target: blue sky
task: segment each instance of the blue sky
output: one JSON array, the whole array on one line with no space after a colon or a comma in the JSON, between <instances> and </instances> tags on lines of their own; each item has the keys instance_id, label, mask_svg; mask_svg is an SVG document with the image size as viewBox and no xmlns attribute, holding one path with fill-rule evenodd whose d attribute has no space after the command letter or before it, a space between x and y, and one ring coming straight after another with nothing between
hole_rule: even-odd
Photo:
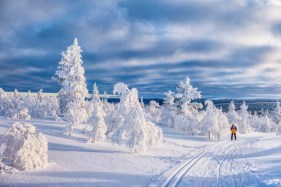
<instances>
[{"instance_id":1,"label":"blue sky","mask_svg":"<svg viewBox=\"0 0 281 187\"><path fill-rule=\"evenodd\" d=\"M0 0L0 87L10 92L16 88L21 91L38 91L41 87L46 92L58 92L59 86L51 79L61 58L60 53L73 43L74 36L78 38L79 44L83 49L82 53L88 87L91 91L93 83L97 82L100 92L106 91L112 93L113 84L121 81L132 87L138 88L140 96L149 97L161 97L169 90L175 91L176 84L187 76L191 78L191 83L200 90L205 98L223 97L232 98L258 97L273 98L280 98L281 94L281 0L231 0L226 2L222 0L108 0L93 1L87 0L76 1L60 0L12 0Z\"/></svg>"}]
</instances>

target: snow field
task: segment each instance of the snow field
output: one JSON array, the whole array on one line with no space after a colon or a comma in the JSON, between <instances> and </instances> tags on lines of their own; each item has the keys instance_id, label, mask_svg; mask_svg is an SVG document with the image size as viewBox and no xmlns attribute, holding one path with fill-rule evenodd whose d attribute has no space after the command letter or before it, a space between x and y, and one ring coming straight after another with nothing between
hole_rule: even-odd
<instances>
[{"instance_id":1,"label":"snow field","mask_svg":"<svg viewBox=\"0 0 281 187\"><path fill-rule=\"evenodd\" d=\"M83 129L87 126L82 126L73 130L73 136L65 136L62 131L66 124L48 120L38 120L34 119L29 122L36 126L37 132L41 132L47 137L49 149L48 153L50 166L48 168L31 171L20 171L14 174L6 174L0 175L0 186L94 186L199 186L280 186L280 181L281 153L280 149L281 145L280 137L276 137L275 134L253 133L247 135L239 134L237 141L224 140L220 142L213 142L203 137L189 136L170 128L162 127L164 137L162 144L152 146L148 153L131 154L125 145L115 145L108 141L108 139L104 142L86 143L88 139L87 134L83 134ZM11 119L0 118L0 134L3 134L15 121Z\"/></svg>"}]
</instances>

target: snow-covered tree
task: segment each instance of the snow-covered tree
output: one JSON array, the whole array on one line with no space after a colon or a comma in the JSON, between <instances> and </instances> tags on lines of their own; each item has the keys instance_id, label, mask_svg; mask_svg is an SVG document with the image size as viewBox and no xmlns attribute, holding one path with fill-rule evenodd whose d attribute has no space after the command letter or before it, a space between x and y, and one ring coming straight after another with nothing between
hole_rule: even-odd
<instances>
[{"instance_id":1,"label":"snow-covered tree","mask_svg":"<svg viewBox=\"0 0 281 187\"><path fill-rule=\"evenodd\" d=\"M240 119L238 115L238 114L235 109L236 109L234 102L235 101L231 101L229 105L227 115L226 113L229 123L232 124L237 124L240 120Z\"/></svg>"},{"instance_id":2,"label":"snow-covered tree","mask_svg":"<svg viewBox=\"0 0 281 187\"><path fill-rule=\"evenodd\" d=\"M176 108L174 103L175 99L174 94L173 92L169 90L166 94L165 92L166 98L164 98L164 103L162 107L161 108L161 114L160 118L161 122L160 124L168 127L174 128L175 126L175 119Z\"/></svg>"},{"instance_id":3,"label":"snow-covered tree","mask_svg":"<svg viewBox=\"0 0 281 187\"><path fill-rule=\"evenodd\" d=\"M202 92L198 91L198 88L194 88L190 83L190 81L189 77L186 77L184 81L180 81L177 88L177 94L175 96L176 100L176 104L181 108L186 106L184 105L190 105L191 102L195 99L200 99L201 97L201 93Z\"/></svg>"},{"instance_id":4,"label":"snow-covered tree","mask_svg":"<svg viewBox=\"0 0 281 187\"><path fill-rule=\"evenodd\" d=\"M279 101L276 101L276 108L273 110L272 115L272 120L277 124L279 124L281 120L281 107Z\"/></svg>"},{"instance_id":5,"label":"snow-covered tree","mask_svg":"<svg viewBox=\"0 0 281 187\"><path fill-rule=\"evenodd\" d=\"M222 135L226 133L228 129L228 124L229 124L228 120L226 116L222 111L221 109L217 109L214 105L212 101L208 100L206 100L205 103L205 105L207 105L205 114L204 115L203 119L201 122L201 126L204 130L205 134L209 134L208 135L210 139L215 139L218 141L220 141Z\"/></svg>"},{"instance_id":6,"label":"snow-covered tree","mask_svg":"<svg viewBox=\"0 0 281 187\"><path fill-rule=\"evenodd\" d=\"M91 116L94 111L95 107L96 104L101 102L99 94L98 88L96 84L96 82L93 86L93 93L91 97L91 101L86 103L86 109L88 116Z\"/></svg>"},{"instance_id":7,"label":"snow-covered tree","mask_svg":"<svg viewBox=\"0 0 281 187\"><path fill-rule=\"evenodd\" d=\"M91 105L93 109L93 112L90 118L89 117L89 121L92 126L92 131L90 132L90 136L88 142L90 142L92 143L96 141L104 141L104 140L106 137L107 127L105 123L105 117L106 115L103 108L103 102L100 100L98 88L96 84L96 82L93 87L93 95L91 101Z\"/></svg>"},{"instance_id":8,"label":"snow-covered tree","mask_svg":"<svg viewBox=\"0 0 281 187\"><path fill-rule=\"evenodd\" d=\"M184 81L180 81L176 89L178 93L174 93L170 91L166 93L166 97L164 100L164 104L162 108L161 117L161 124L167 126L182 130L183 130L187 133L194 135L196 134L200 134L199 122L203 119L199 111L203 107L201 103L193 102L193 100L201 98L201 94L198 88L194 88L190 83L190 80L187 76Z\"/></svg>"},{"instance_id":9,"label":"snow-covered tree","mask_svg":"<svg viewBox=\"0 0 281 187\"><path fill-rule=\"evenodd\" d=\"M147 117L149 121L156 123L159 123L160 119L161 111L159 103L153 100L149 102L151 103L145 108L145 112Z\"/></svg>"},{"instance_id":10,"label":"snow-covered tree","mask_svg":"<svg viewBox=\"0 0 281 187\"><path fill-rule=\"evenodd\" d=\"M279 122L276 127L276 135L279 136L281 135L281 122Z\"/></svg>"},{"instance_id":11,"label":"snow-covered tree","mask_svg":"<svg viewBox=\"0 0 281 187\"><path fill-rule=\"evenodd\" d=\"M240 133L244 133L245 134L250 132L251 130L250 120L250 116L248 112L248 107L245 102L245 100L241 106L240 105L239 116L240 118L238 126L238 130Z\"/></svg>"},{"instance_id":12,"label":"snow-covered tree","mask_svg":"<svg viewBox=\"0 0 281 187\"><path fill-rule=\"evenodd\" d=\"M121 94L120 98L120 102L118 105L118 109L117 111L120 117L117 123L117 127L113 136L112 137L112 141L120 144L124 142L131 150L131 151L135 153L144 151L150 146L162 140L162 133L161 129L155 126L155 124L149 121L145 117L144 112L138 99L138 91L134 88L130 90L124 83L117 83L114 87L113 93Z\"/></svg>"},{"instance_id":13,"label":"snow-covered tree","mask_svg":"<svg viewBox=\"0 0 281 187\"><path fill-rule=\"evenodd\" d=\"M86 84L86 80L84 75L85 71L82 65L81 47L79 46L76 38L75 37L73 45L69 46L66 51L62 53L62 58L60 62L56 72L53 79L57 81L62 87L58 95L58 98L61 112L64 113L64 117L68 123L68 125L65 130L65 133L71 135L72 129L81 123L86 121L88 117L86 112L85 99L88 95L88 92Z\"/></svg>"},{"instance_id":14,"label":"snow-covered tree","mask_svg":"<svg viewBox=\"0 0 281 187\"><path fill-rule=\"evenodd\" d=\"M94 111L90 119L90 122L92 126L92 131L90 132L90 136L88 142L90 142L92 143L96 141L104 141L106 137L107 127L104 119L106 115L104 111L102 106L103 104L101 101L100 103L96 103Z\"/></svg>"},{"instance_id":15,"label":"snow-covered tree","mask_svg":"<svg viewBox=\"0 0 281 187\"><path fill-rule=\"evenodd\" d=\"M198 126L201 119L198 109L200 109L203 107L201 103L193 102L191 102L195 99L200 99L201 97L201 92L197 90L199 89L194 87L190 84L190 80L187 76L184 81L180 81L180 82L177 88L177 92L175 95L175 103L177 107L177 113L175 121L175 128L181 129L190 134L193 135L197 134L199 131Z\"/></svg>"}]
</instances>

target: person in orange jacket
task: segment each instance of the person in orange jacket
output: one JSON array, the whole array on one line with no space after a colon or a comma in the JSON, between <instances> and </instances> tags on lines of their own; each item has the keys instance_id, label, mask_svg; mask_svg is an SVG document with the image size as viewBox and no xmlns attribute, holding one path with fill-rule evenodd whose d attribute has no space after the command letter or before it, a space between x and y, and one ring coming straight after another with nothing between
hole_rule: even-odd
<instances>
[{"instance_id":1,"label":"person in orange jacket","mask_svg":"<svg viewBox=\"0 0 281 187\"><path fill-rule=\"evenodd\" d=\"M236 141L236 135L237 129L235 125L233 123L232 126L230 130L231 130L231 140L233 140L233 135Z\"/></svg>"}]
</instances>

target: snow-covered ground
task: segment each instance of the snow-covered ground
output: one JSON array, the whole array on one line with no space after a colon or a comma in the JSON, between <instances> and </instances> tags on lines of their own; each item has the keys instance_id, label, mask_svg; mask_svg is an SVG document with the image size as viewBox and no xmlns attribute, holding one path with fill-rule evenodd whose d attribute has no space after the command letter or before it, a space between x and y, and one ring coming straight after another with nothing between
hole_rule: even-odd
<instances>
[{"instance_id":1,"label":"snow-covered ground","mask_svg":"<svg viewBox=\"0 0 281 187\"><path fill-rule=\"evenodd\" d=\"M47 137L49 148L48 154L50 165L48 168L34 171L20 171L15 174L4 174L0 175L0 186L177 186L270 186L281 186L281 137L277 137L273 134L253 133L246 136L238 135L238 140L232 142L226 139L218 143L210 141L206 138L189 136L185 134L169 128L162 128L164 136L163 143L153 146L146 153L136 154L132 154L125 146L114 145L110 142L98 142L91 144L86 142L89 138L82 133L84 126L74 131L73 136L67 136L62 134L65 124L56 122L51 120L38 120L34 119L29 121L41 132ZM0 136L16 121L10 119L0 118Z\"/></svg>"}]
</instances>

